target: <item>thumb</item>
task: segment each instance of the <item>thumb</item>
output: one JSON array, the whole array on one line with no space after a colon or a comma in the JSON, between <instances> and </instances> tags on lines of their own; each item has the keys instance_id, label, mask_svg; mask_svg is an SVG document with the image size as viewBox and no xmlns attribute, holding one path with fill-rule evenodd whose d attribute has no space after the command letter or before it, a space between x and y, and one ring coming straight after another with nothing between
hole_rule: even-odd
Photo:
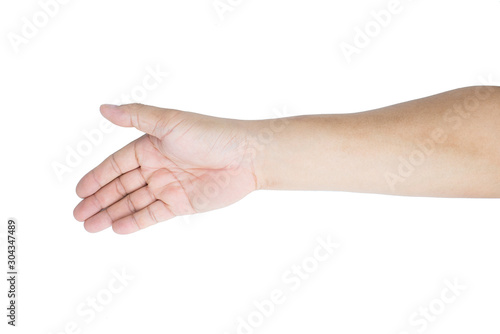
<instances>
[{"instance_id":1,"label":"thumb","mask_svg":"<svg viewBox=\"0 0 500 334\"><path fill-rule=\"evenodd\" d=\"M158 138L162 138L173 126L170 121L176 114L180 113L180 110L166 109L135 103L118 106L105 104L100 107L101 114L107 119L118 126L127 127L134 127L141 131L149 134Z\"/></svg>"}]
</instances>

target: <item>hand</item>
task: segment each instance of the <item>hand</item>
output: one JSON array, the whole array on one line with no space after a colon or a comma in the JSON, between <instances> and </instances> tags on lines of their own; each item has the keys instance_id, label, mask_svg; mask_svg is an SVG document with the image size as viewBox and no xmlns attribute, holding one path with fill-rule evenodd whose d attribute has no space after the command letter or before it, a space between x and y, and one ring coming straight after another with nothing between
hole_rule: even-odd
<instances>
[{"instance_id":1,"label":"hand","mask_svg":"<svg viewBox=\"0 0 500 334\"><path fill-rule=\"evenodd\" d=\"M79 221L84 221L84 228L90 232L97 232L111 226L116 233L123 234L131 233L176 216L196 213L221 208L239 200L257 188L257 181L247 135L247 130L244 121L217 118L183 111L159 108L137 104L119 106L103 105L101 109L102 115L115 124L124 127L135 127L146 134L114 153L82 178L76 188L77 195L83 199L74 210L74 217Z\"/></svg>"}]
</instances>

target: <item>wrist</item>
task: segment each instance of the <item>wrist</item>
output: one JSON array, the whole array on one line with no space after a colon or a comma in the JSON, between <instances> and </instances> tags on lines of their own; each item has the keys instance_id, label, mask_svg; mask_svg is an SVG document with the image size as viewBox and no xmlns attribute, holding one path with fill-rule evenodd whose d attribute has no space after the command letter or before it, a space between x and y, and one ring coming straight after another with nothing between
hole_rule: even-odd
<instances>
[{"instance_id":1,"label":"wrist","mask_svg":"<svg viewBox=\"0 0 500 334\"><path fill-rule=\"evenodd\" d=\"M279 164L279 154L281 150L281 139L284 132L290 122L290 118L277 118L272 119L252 121L248 121L247 144L248 149L247 152L250 158L256 182L256 190L271 189L279 189L283 187L276 175L284 167Z\"/></svg>"}]
</instances>

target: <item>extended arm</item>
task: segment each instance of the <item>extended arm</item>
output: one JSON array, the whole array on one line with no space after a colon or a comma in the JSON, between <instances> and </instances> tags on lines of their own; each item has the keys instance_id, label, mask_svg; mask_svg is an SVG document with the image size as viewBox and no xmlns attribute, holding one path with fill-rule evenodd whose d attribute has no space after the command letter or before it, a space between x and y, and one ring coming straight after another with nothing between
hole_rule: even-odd
<instances>
[{"instance_id":1,"label":"extended arm","mask_svg":"<svg viewBox=\"0 0 500 334\"><path fill-rule=\"evenodd\" d=\"M225 119L177 110L158 108L136 104L120 106L103 105L100 112L118 126L135 127L146 134L113 154L102 163L83 177L77 186L77 194L83 199L74 210L75 219L85 222L85 228L93 233L111 226L117 233L130 233L176 216L212 210L234 203L252 191L260 189L331 190L421 196L471 197L500 197L500 88L487 86L463 88L416 100L369 111L350 114L312 115L269 120L248 121Z\"/></svg>"}]
</instances>

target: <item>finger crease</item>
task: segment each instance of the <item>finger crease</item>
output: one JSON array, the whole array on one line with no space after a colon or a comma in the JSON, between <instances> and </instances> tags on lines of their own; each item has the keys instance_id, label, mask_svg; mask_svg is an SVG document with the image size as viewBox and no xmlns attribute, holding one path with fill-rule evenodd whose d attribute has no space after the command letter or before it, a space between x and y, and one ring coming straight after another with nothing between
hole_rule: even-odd
<instances>
[{"instance_id":1,"label":"finger crease","mask_svg":"<svg viewBox=\"0 0 500 334\"><path fill-rule=\"evenodd\" d=\"M105 212L109 219L111 223L111 225L114 221L107 209L105 209L101 212Z\"/></svg>"},{"instance_id":2,"label":"finger crease","mask_svg":"<svg viewBox=\"0 0 500 334\"><path fill-rule=\"evenodd\" d=\"M113 155L112 153L110 162L111 160L112 167L117 174L119 175L123 174L117 162L114 153Z\"/></svg>"},{"instance_id":3,"label":"finger crease","mask_svg":"<svg viewBox=\"0 0 500 334\"><path fill-rule=\"evenodd\" d=\"M101 189L102 187L102 185L97 178L97 176L95 172L95 170L91 170L93 171L91 173L95 181L99 186Z\"/></svg>"},{"instance_id":4,"label":"finger crease","mask_svg":"<svg viewBox=\"0 0 500 334\"><path fill-rule=\"evenodd\" d=\"M152 202L156 201L156 198L153 193L149 187L146 187L146 189L149 195Z\"/></svg>"},{"instance_id":5,"label":"finger crease","mask_svg":"<svg viewBox=\"0 0 500 334\"><path fill-rule=\"evenodd\" d=\"M142 185L147 185L148 183L148 182L142 173L142 171L140 167L138 170L143 182L142 181Z\"/></svg>"},{"instance_id":6,"label":"finger crease","mask_svg":"<svg viewBox=\"0 0 500 334\"><path fill-rule=\"evenodd\" d=\"M141 229L141 227L138 222L136 217L134 213L132 216L131 215L133 221L136 225L138 228L139 229Z\"/></svg>"},{"instance_id":7,"label":"finger crease","mask_svg":"<svg viewBox=\"0 0 500 334\"><path fill-rule=\"evenodd\" d=\"M92 195L92 199L93 198L95 203L97 203L98 209L98 210L102 210L103 208L103 206L99 200L96 195Z\"/></svg>"},{"instance_id":8,"label":"finger crease","mask_svg":"<svg viewBox=\"0 0 500 334\"><path fill-rule=\"evenodd\" d=\"M120 178L118 178L116 182L116 190L121 197L122 197L126 196L128 192L127 191L124 186Z\"/></svg>"},{"instance_id":9,"label":"finger crease","mask_svg":"<svg viewBox=\"0 0 500 334\"><path fill-rule=\"evenodd\" d=\"M136 113L136 117L137 127L138 129L141 128L140 120L139 116L139 112Z\"/></svg>"},{"instance_id":10,"label":"finger crease","mask_svg":"<svg viewBox=\"0 0 500 334\"><path fill-rule=\"evenodd\" d=\"M139 159L137 153L137 141L135 141L134 144L134 154L137 166L140 166Z\"/></svg>"},{"instance_id":11,"label":"finger crease","mask_svg":"<svg viewBox=\"0 0 500 334\"><path fill-rule=\"evenodd\" d=\"M127 196L126 197L126 202L128 206L130 211L133 213L137 211L130 197L130 195L129 195Z\"/></svg>"},{"instance_id":12,"label":"finger crease","mask_svg":"<svg viewBox=\"0 0 500 334\"><path fill-rule=\"evenodd\" d=\"M158 221L151 208L151 206L147 206L147 210L150 216L155 223L158 223Z\"/></svg>"}]
</instances>

